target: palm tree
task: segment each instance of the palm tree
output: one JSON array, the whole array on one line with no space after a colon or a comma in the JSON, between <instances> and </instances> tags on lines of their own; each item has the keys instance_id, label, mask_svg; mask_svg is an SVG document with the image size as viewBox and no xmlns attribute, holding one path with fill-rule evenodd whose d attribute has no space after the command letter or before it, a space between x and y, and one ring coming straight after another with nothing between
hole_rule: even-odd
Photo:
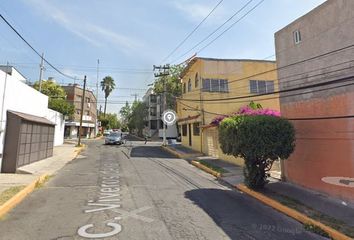
<instances>
[{"instance_id":1,"label":"palm tree","mask_svg":"<svg viewBox=\"0 0 354 240\"><path fill-rule=\"evenodd\" d=\"M105 99L104 114L104 118L106 114L107 97L108 99L108 97L115 87L114 79L110 76L106 76L101 82L100 84L101 84L102 91L104 91L105 95Z\"/></svg>"}]
</instances>

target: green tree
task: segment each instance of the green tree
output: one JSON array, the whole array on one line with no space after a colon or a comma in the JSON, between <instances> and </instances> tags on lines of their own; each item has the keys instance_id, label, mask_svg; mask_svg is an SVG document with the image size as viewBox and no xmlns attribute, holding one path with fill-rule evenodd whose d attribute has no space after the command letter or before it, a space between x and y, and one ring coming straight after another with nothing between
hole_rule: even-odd
<instances>
[{"instance_id":1,"label":"green tree","mask_svg":"<svg viewBox=\"0 0 354 240\"><path fill-rule=\"evenodd\" d=\"M122 120L122 125L124 126L121 126L126 128L128 124L129 120L130 119L132 110L131 107L128 102L126 102L125 106L122 107L120 111L120 115Z\"/></svg>"},{"instance_id":2,"label":"green tree","mask_svg":"<svg viewBox=\"0 0 354 240\"><path fill-rule=\"evenodd\" d=\"M224 153L243 158L245 162L244 170L245 184L252 189L256 189L263 188L267 182L268 172L276 159L287 159L294 150L295 146L295 133L294 128L290 122L287 119L279 117L262 115L240 115L228 118L227 118L222 121L219 127L219 139L221 148Z\"/></svg>"},{"instance_id":3,"label":"green tree","mask_svg":"<svg viewBox=\"0 0 354 240\"><path fill-rule=\"evenodd\" d=\"M121 123L118 118L117 114L107 113L105 117L103 114L100 114L98 118L101 123L102 124L100 125L106 129L120 129L121 127Z\"/></svg>"},{"instance_id":4,"label":"green tree","mask_svg":"<svg viewBox=\"0 0 354 240\"><path fill-rule=\"evenodd\" d=\"M59 112L66 116L71 116L74 114L75 108L73 104L66 101L66 93L64 89L59 85L52 80L44 80L46 81L42 81L41 92L42 93L48 96L48 106L49 108ZM34 88L39 91L39 81L38 81L34 83L33 88Z\"/></svg>"},{"instance_id":5,"label":"green tree","mask_svg":"<svg viewBox=\"0 0 354 240\"><path fill-rule=\"evenodd\" d=\"M184 68L184 66L180 65L175 65L170 67L170 75L166 76L160 77L155 81L154 86L154 92L157 94L163 94L163 83L165 80L166 86L166 96L167 106L172 109L176 109L176 104L175 97L177 97L181 95L182 91L181 87L180 76Z\"/></svg>"},{"instance_id":6,"label":"green tree","mask_svg":"<svg viewBox=\"0 0 354 240\"><path fill-rule=\"evenodd\" d=\"M135 129L137 132L139 136L143 136L142 131L144 129L145 125L145 119L148 113L148 109L145 103L144 102L136 101L132 104L131 111L131 113L129 118L128 125L129 130L131 131Z\"/></svg>"},{"instance_id":7,"label":"green tree","mask_svg":"<svg viewBox=\"0 0 354 240\"><path fill-rule=\"evenodd\" d=\"M107 100L110 94L114 89L115 88L115 84L114 80L111 76L107 76L101 81L100 85L101 84L102 91L104 92L105 96L104 114L105 117L106 113Z\"/></svg>"}]
</instances>

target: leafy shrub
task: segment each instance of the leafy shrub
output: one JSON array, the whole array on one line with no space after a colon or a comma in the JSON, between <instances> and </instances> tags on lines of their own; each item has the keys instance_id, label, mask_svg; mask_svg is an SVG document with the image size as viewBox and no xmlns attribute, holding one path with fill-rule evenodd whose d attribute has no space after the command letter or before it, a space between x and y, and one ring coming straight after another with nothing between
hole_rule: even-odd
<instances>
[{"instance_id":1,"label":"leafy shrub","mask_svg":"<svg viewBox=\"0 0 354 240\"><path fill-rule=\"evenodd\" d=\"M245 179L245 184L252 189L262 188L267 182L268 173L275 159L287 159L294 150L295 144L295 132L291 123L284 118L278 117L271 115L238 115L223 120L219 127L219 139L222 151L226 154L243 158L245 161L244 173Z\"/></svg>"}]
</instances>

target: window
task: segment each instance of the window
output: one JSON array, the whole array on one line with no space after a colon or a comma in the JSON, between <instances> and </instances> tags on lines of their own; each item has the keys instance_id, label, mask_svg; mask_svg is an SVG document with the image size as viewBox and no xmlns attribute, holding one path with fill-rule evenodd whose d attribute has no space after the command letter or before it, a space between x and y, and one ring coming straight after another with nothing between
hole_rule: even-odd
<instances>
[{"instance_id":1,"label":"window","mask_svg":"<svg viewBox=\"0 0 354 240\"><path fill-rule=\"evenodd\" d=\"M186 93L186 85L187 84L183 83L183 93Z\"/></svg>"},{"instance_id":2,"label":"window","mask_svg":"<svg viewBox=\"0 0 354 240\"><path fill-rule=\"evenodd\" d=\"M293 32L294 43L297 44L299 44L300 43L302 39L301 38L301 34L299 30L297 30Z\"/></svg>"},{"instance_id":3,"label":"window","mask_svg":"<svg viewBox=\"0 0 354 240\"><path fill-rule=\"evenodd\" d=\"M187 136L187 124L183 124L182 127L182 136Z\"/></svg>"},{"instance_id":4,"label":"window","mask_svg":"<svg viewBox=\"0 0 354 240\"><path fill-rule=\"evenodd\" d=\"M199 86L199 82L198 73L196 73L195 78L195 88L198 88Z\"/></svg>"},{"instance_id":5,"label":"window","mask_svg":"<svg viewBox=\"0 0 354 240\"><path fill-rule=\"evenodd\" d=\"M188 92L190 92L192 87L191 80L190 78L188 81Z\"/></svg>"},{"instance_id":6,"label":"window","mask_svg":"<svg viewBox=\"0 0 354 240\"><path fill-rule=\"evenodd\" d=\"M156 108L150 108L150 116L156 116L157 114Z\"/></svg>"},{"instance_id":7,"label":"window","mask_svg":"<svg viewBox=\"0 0 354 240\"><path fill-rule=\"evenodd\" d=\"M85 111L85 115L90 116L90 111Z\"/></svg>"},{"instance_id":8,"label":"window","mask_svg":"<svg viewBox=\"0 0 354 240\"><path fill-rule=\"evenodd\" d=\"M81 114L81 110L80 109L76 109L76 114Z\"/></svg>"},{"instance_id":9,"label":"window","mask_svg":"<svg viewBox=\"0 0 354 240\"><path fill-rule=\"evenodd\" d=\"M82 96L80 95L76 95L77 101L81 102L82 100Z\"/></svg>"},{"instance_id":10,"label":"window","mask_svg":"<svg viewBox=\"0 0 354 240\"><path fill-rule=\"evenodd\" d=\"M154 103L152 104L157 103L157 96L155 95L150 95L150 103Z\"/></svg>"},{"instance_id":11,"label":"window","mask_svg":"<svg viewBox=\"0 0 354 240\"><path fill-rule=\"evenodd\" d=\"M205 92L228 92L228 80L224 79L204 79L202 80L203 90Z\"/></svg>"},{"instance_id":12,"label":"window","mask_svg":"<svg viewBox=\"0 0 354 240\"><path fill-rule=\"evenodd\" d=\"M250 93L262 94L265 93L273 93L274 91L274 81L255 80L250 80Z\"/></svg>"},{"instance_id":13,"label":"window","mask_svg":"<svg viewBox=\"0 0 354 240\"><path fill-rule=\"evenodd\" d=\"M155 120L151 120L150 123L150 129L155 130L157 129L157 121Z\"/></svg>"},{"instance_id":14,"label":"window","mask_svg":"<svg viewBox=\"0 0 354 240\"><path fill-rule=\"evenodd\" d=\"M193 123L193 135L195 136L199 136L200 134L200 124L198 121L197 123Z\"/></svg>"},{"instance_id":15,"label":"window","mask_svg":"<svg viewBox=\"0 0 354 240\"><path fill-rule=\"evenodd\" d=\"M90 98L86 97L86 102L89 103L90 103Z\"/></svg>"}]
</instances>

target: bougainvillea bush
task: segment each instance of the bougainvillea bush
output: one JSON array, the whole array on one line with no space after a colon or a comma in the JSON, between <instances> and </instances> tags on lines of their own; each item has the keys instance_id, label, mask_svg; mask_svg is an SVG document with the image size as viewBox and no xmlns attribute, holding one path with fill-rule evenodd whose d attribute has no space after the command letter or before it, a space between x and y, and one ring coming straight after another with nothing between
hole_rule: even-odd
<instances>
[{"instance_id":1,"label":"bougainvillea bush","mask_svg":"<svg viewBox=\"0 0 354 240\"><path fill-rule=\"evenodd\" d=\"M245 184L252 189L258 189L263 187L267 182L268 173L274 161L278 159L287 159L294 150L295 146L295 133L293 125L287 119L280 117L279 112L267 109L250 109L245 107L240 109L237 115L225 118L221 122L219 126L219 139L222 151L226 154L243 158L245 162L244 170Z\"/></svg>"}]
</instances>

